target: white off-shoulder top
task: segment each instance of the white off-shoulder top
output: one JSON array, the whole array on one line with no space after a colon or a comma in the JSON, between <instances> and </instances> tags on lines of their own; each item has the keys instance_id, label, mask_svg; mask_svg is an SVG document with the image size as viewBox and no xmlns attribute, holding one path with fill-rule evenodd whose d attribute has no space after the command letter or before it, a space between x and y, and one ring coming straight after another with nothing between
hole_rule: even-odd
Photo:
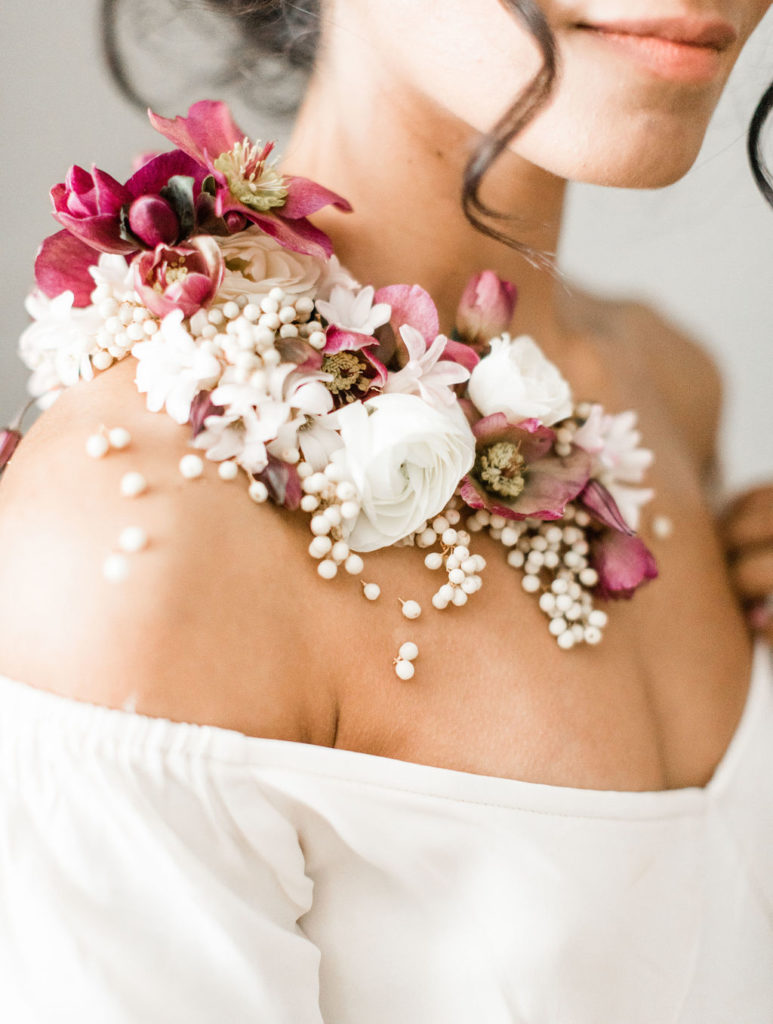
<instances>
[{"instance_id":1,"label":"white off-shoulder top","mask_svg":"<svg viewBox=\"0 0 773 1024\"><path fill-rule=\"evenodd\" d=\"M773 1021L773 676L767 651L758 646L744 715L727 752L708 787L638 793L554 787L452 771L328 748L245 736L233 731L151 718L61 698L0 676L0 1019L6 1024L571 1024L769 1024Z\"/></svg>"}]
</instances>

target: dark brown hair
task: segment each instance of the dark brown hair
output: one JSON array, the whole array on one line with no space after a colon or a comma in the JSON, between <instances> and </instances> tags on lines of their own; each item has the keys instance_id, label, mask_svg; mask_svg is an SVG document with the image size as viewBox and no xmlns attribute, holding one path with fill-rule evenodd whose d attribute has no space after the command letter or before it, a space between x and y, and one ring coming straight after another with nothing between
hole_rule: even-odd
<instances>
[{"instance_id":1,"label":"dark brown hair","mask_svg":"<svg viewBox=\"0 0 773 1024\"><path fill-rule=\"evenodd\" d=\"M486 173L515 137L522 131L548 99L558 74L558 56L553 34L536 0L499 0L500 4L522 23L532 35L542 55L542 65L532 80L501 118L480 140L465 168L462 185L461 200L466 217L480 231L522 253L533 262L550 262L549 257L512 237L504 229L513 218L488 206L481 197L481 186ZM199 0L198 10L216 11L234 20L239 26L241 36L260 75L261 63L281 59L285 67L299 71L309 71L313 64L320 37L320 7L323 0ZM111 72L124 93L134 102L144 107L146 103L136 90L122 59L116 16L122 0L102 0L102 25L105 54ZM771 84L756 109L748 134L748 154L755 180L767 201L773 206L773 179L763 159L762 148L763 128L773 107L773 88ZM178 6L192 7L190 0L178 0Z\"/></svg>"}]
</instances>

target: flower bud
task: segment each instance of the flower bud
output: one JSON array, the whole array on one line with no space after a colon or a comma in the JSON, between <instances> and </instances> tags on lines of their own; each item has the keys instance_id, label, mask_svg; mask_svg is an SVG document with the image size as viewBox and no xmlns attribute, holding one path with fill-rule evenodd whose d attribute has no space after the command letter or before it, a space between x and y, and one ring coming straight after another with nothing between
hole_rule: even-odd
<instances>
[{"instance_id":1,"label":"flower bud","mask_svg":"<svg viewBox=\"0 0 773 1024\"><path fill-rule=\"evenodd\" d=\"M158 244L171 245L177 242L180 232L180 223L177 215L168 201L160 195L142 195L131 204L128 214L128 223L133 235L149 248L154 249Z\"/></svg>"},{"instance_id":2,"label":"flower bud","mask_svg":"<svg viewBox=\"0 0 773 1024\"><path fill-rule=\"evenodd\" d=\"M0 473L5 468L22 439L22 435L19 431L12 428L4 428L0 430Z\"/></svg>"},{"instance_id":3,"label":"flower bud","mask_svg":"<svg viewBox=\"0 0 773 1024\"><path fill-rule=\"evenodd\" d=\"M507 330L512 319L517 299L517 290L515 285L498 277L493 271L485 270L471 278L466 287L458 307L456 325L459 336L470 345L481 347L492 338Z\"/></svg>"}]
</instances>

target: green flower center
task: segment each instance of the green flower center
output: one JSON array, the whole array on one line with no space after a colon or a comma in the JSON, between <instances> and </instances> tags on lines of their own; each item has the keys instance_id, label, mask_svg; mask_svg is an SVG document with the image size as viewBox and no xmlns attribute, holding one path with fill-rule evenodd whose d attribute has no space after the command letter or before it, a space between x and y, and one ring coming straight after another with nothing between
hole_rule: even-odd
<instances>
[{"instance_id":1,"label":"green flower center","mask_svg":"<svg viewBox=\"0 0 773 1024\"><path fill-rule=\"evenodd\" d=\"M507 441L500 441L482 449L477 458L475 468L475 475L488 491L510 499L515 499L521 494L525 486L524 471L526 464L517 444Z\"/></svg>"},{"instance_id":2,"label":"green flower center","mask_svg":"<svg viewBox=\"0 0 773 1024\"><path fill-rule=\"evenodd\" d=\"M356 353L347 351L325 356L322 363L322 371L332 375L332 380L325 382L327 388L334 396L341 397L346 403L357 400L359 395L352 392L366 393L370 387L370 381L365 372L366 364Z\"/></svg>"},{"instance_id":3,"label":"green flower center","mask_svg":"<svg viewBox=\"0 0 773 1024\"><path fill-rule=\"evenodd\" d=\"M225 176L231 193L236 200L251 209L262 212L284 205L287 199L288 191L284 178L267 159L273 147L271 143L261 146L260 142L253 144L245 137L242 141L235 144L232 150L221 154L214 162L214 167Z\"/></svg>"}]
</instances>

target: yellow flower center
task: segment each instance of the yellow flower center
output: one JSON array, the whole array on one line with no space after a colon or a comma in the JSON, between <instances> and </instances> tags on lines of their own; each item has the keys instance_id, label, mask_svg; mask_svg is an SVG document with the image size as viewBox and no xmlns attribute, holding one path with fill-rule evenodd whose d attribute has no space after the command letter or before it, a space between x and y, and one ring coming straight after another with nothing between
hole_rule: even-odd
<instances>
[{"instance_id":1,"label":"yellow flower center","mask_svg":"<svg viewBox=\"0 0 773 1024\"><path fill-rule=\"evenodd\" d=\"M479 454L476 464L476 475L487 490L510 499L515 499L521 494L525 486L525 481L523 473L526 464L517 444L507 441L501 441L488 446Z\"/></svg>"},{"instance_id":2,"label":"yellow flower center","mask_svg":"<svg viewBox=\"0 0 773 1024\"><path fill-rule=\"evenodd\" d=\"M225 176L230 191L234 198L248 208L261 212L284 205L289 194L284 178L273 165L268 163L268 157L273 147L273 142L263 145L259 142L253 143L246 137L241 141L236 143L231 150L220 155L214 162L214 167Z\"/></svg>"}]
</instances>

